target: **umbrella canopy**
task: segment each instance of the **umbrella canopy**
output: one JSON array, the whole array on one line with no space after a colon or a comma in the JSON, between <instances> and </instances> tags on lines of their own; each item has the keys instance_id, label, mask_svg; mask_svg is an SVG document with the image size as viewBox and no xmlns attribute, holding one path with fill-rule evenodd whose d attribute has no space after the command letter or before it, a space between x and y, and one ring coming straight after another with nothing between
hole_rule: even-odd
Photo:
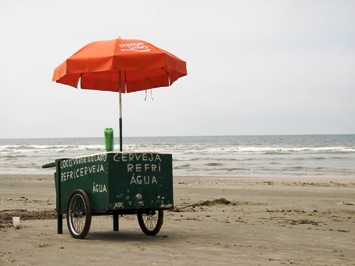
<instances>
[{"instance_id":1,"label":"umbrella canopy","mask_svg":"<svg viewBox=\"0 0 355 266\"><path fill-rule=\"evenodd\" d=\"M75 87L80 87L83 89L110 91L126 93L150 89L160 87L169 86L180 77L187 75L186 64L187 63L170 53L142 40L128 39L114 39L112 40L100 41L91 43L85 46L75 53L56 68L53 75L53 81Z\"/></svg>"},{"instance_id":2,"label":"umbrella canopy","mask_svg":"<svg viewBox=\"0 0 355 266\"><path fill-rule=\"evenodd\" d=\"M180 59L174 55L145 41L133 39L123 39L119 38L117 39L93 42L83 47L57 67L54 71L53 77L53 81L71 86L77 88L95 90L119 92L120 112L120 149L122 152L122 114L121 93L127 93L161 87L170 86L179 78L187 75L186 62Z\"/></svg>"}]
</instances>

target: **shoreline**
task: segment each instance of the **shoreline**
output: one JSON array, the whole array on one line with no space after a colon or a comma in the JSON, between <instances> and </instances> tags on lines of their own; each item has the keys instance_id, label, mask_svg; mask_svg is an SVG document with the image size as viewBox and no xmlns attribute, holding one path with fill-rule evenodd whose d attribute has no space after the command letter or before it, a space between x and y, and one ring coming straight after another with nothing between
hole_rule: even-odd
<instances>
[{"instance_id":1,"label":"shoreline","mask_svg":"<svg viewBox=\"0 0 355 266\"><path fill-rule=\"evenodd\" d=\"M72 239L63 219L63 234L56 234L54 178L52 174L10 175L0 173L0 215L2 223L0 227L0 265L67 265L73 263L73 258L77 258L78 265L117 265L118 260L123 264L138 265L143 263L153 265L280 265L288 264L301 265L355 265L355 178L308 177L304 178L292 177L244 177L240 178L201 176L174 176L174 210L164 212L164 223L159 234L153 237L144 235L141 231L135 216L127 215L120 217L120 232L112 232L112 216L93 216L90 231L85 240ZM19 230L12 227L11 214L22 216Z\"/></svg>"}]
</instances>

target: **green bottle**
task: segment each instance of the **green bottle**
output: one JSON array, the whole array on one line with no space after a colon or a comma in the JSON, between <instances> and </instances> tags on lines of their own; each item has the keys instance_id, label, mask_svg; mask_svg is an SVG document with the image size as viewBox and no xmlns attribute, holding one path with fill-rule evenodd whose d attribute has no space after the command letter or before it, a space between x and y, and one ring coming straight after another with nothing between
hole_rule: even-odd
<instances>
[{"instance_id":1,"label":"green bottle","mask_svg":"<svg viewBox=\"0 0 355 266\"><path fill-rule=\"evenodd\" d=\"M113 129L111 128L105 128L104 132L105 140L105 148L107 152L109 152L114 150L114 142Z\"/></svg>"}]
</instances>

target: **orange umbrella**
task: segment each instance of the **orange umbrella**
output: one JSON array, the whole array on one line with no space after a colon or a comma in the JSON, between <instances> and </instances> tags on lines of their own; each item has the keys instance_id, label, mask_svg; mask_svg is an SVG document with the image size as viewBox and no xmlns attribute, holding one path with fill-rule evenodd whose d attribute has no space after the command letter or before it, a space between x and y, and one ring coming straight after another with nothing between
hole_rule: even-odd
<instances>
[{"instance_id":1,"label":"orange umbrella","mask_svg":"<svg viewBox=\"0 0 355 266\"><path fill-rule=\"evenodd\" d=\"M87 45L82 48L57 67L54 71L53 77L53 81L78 88L79 80L81 89L86 89L108 91L119 92L120 110L120 149L122 152L122 114L121 93L127 93L160 87L169 86L179 78L187 75L186 62L180 59L174 55L145 41L132 39L119 39L94 42Z\"/></svg>"}]
</instances>

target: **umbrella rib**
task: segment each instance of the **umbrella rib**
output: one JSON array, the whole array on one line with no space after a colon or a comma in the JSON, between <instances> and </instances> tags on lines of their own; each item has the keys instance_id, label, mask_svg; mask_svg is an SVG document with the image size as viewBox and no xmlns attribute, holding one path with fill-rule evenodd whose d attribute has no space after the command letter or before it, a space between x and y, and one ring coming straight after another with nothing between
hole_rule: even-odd
<instances>
[{"instance_id":1,"label":"umbrella rib","mask_svg":"<svg viewBox=\"0 0 355 266\"><path fill-rule=\"evenodd\" d=\"M128 83L126 75L126 71L124 71L124 75L125 85L125 93L128 93Z\"/></svg>"},{"instance_id":2,"label":"umbrella rib","mask_svg":"<svg viewBox=\"0 0 355 266\"><path fill-rule=\"evenodd\" d=\"M82 88L82 74L80 74L78 81L77 85L76 83L76 87L77 89L80 85L80 88Z\"/></svg>"},{"instance_id":3,"label":"umbrella rib","mask_svg":"<svg viewBox=\"0 0 355 266\"><path fill-rule=\"evenodd\" d=\"M170 73L167 71L166 70L163 66L162 68L166 73L168 77L168 86L170 87L171 86Z\"/></svg>"}]
</instances>

